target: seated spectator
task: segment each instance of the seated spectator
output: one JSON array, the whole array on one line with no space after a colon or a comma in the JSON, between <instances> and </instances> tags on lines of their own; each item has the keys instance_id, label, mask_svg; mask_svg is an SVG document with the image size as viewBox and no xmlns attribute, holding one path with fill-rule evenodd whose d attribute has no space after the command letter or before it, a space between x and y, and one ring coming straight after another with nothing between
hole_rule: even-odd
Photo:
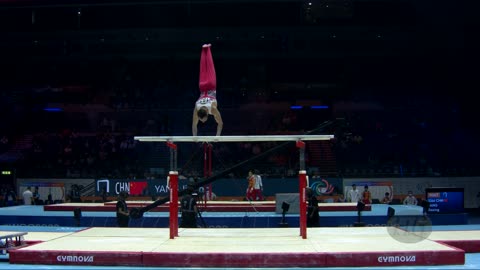
<instances>
[{"instance_id":1,"label":"seated spectator","mask_svg":"<svg viewBox=\"0 0 480 270\"><path fill-rule=\"evenodd\" d=\"M72 185L70 193L70 198L71 202L75 203L76 202L82 202L81 200L80 193L80 189L78 185L74 184L75 185Z\"/></svg>"},{"instance_id":2,"label":"seated spectator","mask_svg":"<svg viewBox=\"0 0 480 270\"><path fill-rule=\"evenodd\" d=\"M16 204L16 195L15 191L11 188L9 188L7 192L4 195L4 202L5 206L12 206Z\"/></svg>"},{"instance_id":3,"label":"seated spectator","mask_svg":"<svg viewBox=\"0 0 480 270\"><path fill-rule=\"evenodd\" d=\"M45 202L46 205L53 204L54 202L52 196L52 195L50 192L47 197L47 200Z\"/></svg>"},{"instance_id":4,"label":"seated spectator","mask_svg":"<svg viewBox=\"0 0 480 270\"><path fill-rule=\"evenodd\" d=\"M390 193L388 192L386 192L384 197L381 202L381 203L385 204L389 204L391 201L390 197Z\"/></svg>"},{"instance_id":5,"label":"seated spectator","mask_svg":"<svg viewBox=\"0 0 480 270\"><path fill-rule=\"evenodd\" d=\"M406 198L404 199L403 204L406 205L417 205L418 201L417 200L413 195L413 192L412 191L408 191L408 194Z\"/></svg>"},{"instance_id":6,"label":"seated spectator","mask_svg":"<svg viewBox=\"0 0 480 270\"><path fill-rule=\"evenodd\" d=\"M101 192L102 202L107 202L108 200L108 194L105 187L103 187Z\"/></svg>"},{"instance_id":7,"label":"seated spectator","mask_svg":"<svg viewBox=\"0 0 480 270\"><path fill-rule=\"evenodd\" d=\"M33 196L33 201L35 205L37 205L41 204L40 201L39 187L37 185L34 189Z\"/></svg>"}]
</instances>

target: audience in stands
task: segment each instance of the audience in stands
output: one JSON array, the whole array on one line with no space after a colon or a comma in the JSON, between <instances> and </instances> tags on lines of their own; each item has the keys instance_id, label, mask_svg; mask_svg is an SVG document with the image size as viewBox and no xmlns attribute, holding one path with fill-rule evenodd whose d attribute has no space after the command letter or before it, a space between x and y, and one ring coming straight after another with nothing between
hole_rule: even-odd
<instances>
[{"instance_id":1,"label":"audience in stands","mask_svg":"<svg viewBox=\"0 0 480 270\"><path fill-rule=\"evenodd\" d=\"M166 113L172 104L196 98L197 91L191 91L195 82L176 81L170 78L157 78L163 72L155 72L156 76L138 76L152 71L144 67L133 66L123 61L112 67L115 77L111 82L79 88L74 92L61 88L62 99L57 103L86 105L100 104L104 107L98 112L91 112L87 107L84 112L65 113L61 121L51 117L46 121L37 121L41 117L34 115L27 123L33 127L22 134L0 134L0 153L4 153L24 135L34 135L33 141L22 159L19 172L20 176L34 176L80 178L113 177L124 178L132 174L141 177L148 169L138 159L147 152L146 147L139 147L133 139L134 135L182 134L182 125L172 126L168 123L181 123ZM385 109L380 115L376 109L367 109L360 111L339 110L324 119L318 116L318 111L281 109L265 110L257 109L278 102L291 102L291 96L280 97L279 93L269 92L268 87L253 89L249 84L255 80L243 75L241 80L229 82L237 91L224 91L223 102L233 116L244 106L252 106L252 111L245 110L250 120L231 127L225 127L225 134L289 134L302 133L333 117L345 118L345 122L324 132L336 135L331 145L340 176L426 176L468 174L467 157L457 163L443 161L441 157L460 157L464 155L455 155L455 151L462 151L457 147L435 147L447 138L440 136L434 121L428 117L409 113L399 115L397 111ZM263 173L285 177L294 177L298 170L297 151L294 147L286 151L267 156L264 165L259 168ZM246 143L219 147L218 152L223 154L225 166L230 166L274 147L277 143ZM44 102L57 93L51 89L46 92L36 91L32 102L40 101ZM332 108L343 103L342 96L332 99ZM163 94L173 91L181 94L165 99ZM48 131L42 131L44 122L48 123ZM442 117L454 117L444 110ZM126 119L130 119L130 125L125 127ZM159 167L168 168L167 162ZM197 166L194 170L202 170L201 166ZM360 105L363 97L359 93ZM413 137L410 133L419 134ZM161 67L153 69L158 71Z\"/></svg>"}]
</instances>

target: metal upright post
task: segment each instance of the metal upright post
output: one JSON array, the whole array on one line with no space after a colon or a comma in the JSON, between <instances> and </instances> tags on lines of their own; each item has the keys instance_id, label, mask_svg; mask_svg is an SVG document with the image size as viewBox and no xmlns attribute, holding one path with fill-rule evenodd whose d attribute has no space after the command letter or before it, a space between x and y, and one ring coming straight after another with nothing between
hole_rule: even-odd
<instances>
[{"instance_id":1,"label":"metal upright post","mask_svg":"<svg viewBox=\"0 0 480 270\"><path fill-rule=\"evenodd\" d=\"M178 182L177 159L177 145L171 142L167 142L167 145L170 149L170 166L169 177L170 193L169 216L170 239L174 239L175 236L178 236Z\"/></svg>"},{"instance_id":2,"label":"metal upright post","mask_svg":"<svg viewBox=\"0 0 480 270\"><path fill-rule=\"evenodd\" d=\"M206 179L212 176L212 150L213 146L209 143L205 142L203 145L204 149L204 178ZM205 186L204 189L204 206L206 209L207 205L207 202L208 198L212 198L212 193L211 188L212 190L212 186L210 183L208 186L208 193Z\"/></svg>"},{"instance_id":3,"label":"metal upright post","mask_svg":"<svg viewBox=\"0 0 480 270\"><path fill-rule=\"evenodd\" d=\"M205 142L203 143L204 159L204 165L203 169L204 179L206 179L208 178L207 169L207 164L208 160L207 153L208 153L207 148L207 143ZM204 187L203 197L203 201L204 207L206 207L206 203L207 201L208 195L206 191L206 187Z\"/></svg>"},{"instance_id":4,"label":"metal upright post","mask_svg":"<svg viewBox=\"0 0 480 270\"><path fill-rule=\"evenodd\" d=\"M212 151L213 145L209 143L208 146L208 166L207 177L211 177L212 175ZM212 184L210 183L208 187L209 187L208 190L209 195L208 198L213 199L212 192ZM205 206L206 208L206 203Z\"/></svg>"},{"instance_id":5,"label":"metal upright post","mask_svg":"<svg viewBox=\"0 0 480 270\"><path fill-rule=\"evenodd\" d=\"M307 231L306 227L307 223L306 221L307 217L306 194L306 183L305 156L305 143L301 141L296 141L296 147L299 148L299 158L300 162L299 179L299 194L300 200L299 204L300 216L300 235L303 239L307 239Z\"/></svg>"}]
</instances>

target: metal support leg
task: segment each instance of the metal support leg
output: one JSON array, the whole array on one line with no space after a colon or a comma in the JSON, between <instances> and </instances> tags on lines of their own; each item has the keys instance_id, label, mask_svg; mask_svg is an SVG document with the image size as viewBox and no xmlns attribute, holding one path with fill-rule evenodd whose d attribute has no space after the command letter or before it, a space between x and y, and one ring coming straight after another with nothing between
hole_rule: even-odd
<instances>
[{"instance_id":1,"label":"metal support leg","mask_svg":"<svg viewBox=\"0 0 480 270\"><path fill-rule=\"evenodd\" d=\"M171 142L167 142L167 145L170 149L170 162L169 181L170 191L169 214L169 219L170 239L174 239L175 236L178 236L178 182L177 159L177 145Z\"/></svg>"},{"instance_id":2,"label":"metal support leg","mask_svg":"<svg viewBox=\"0 0 480 270\"><path fill-rule=\"evenodd\" d=\"M307 216L306 195L306 191L307 177L305 167L305 143L301 141L297 141L296 144L297 148L299 148L299 164L300 168L299 175L299 191L300 203L299 207L300 213L300 235L303 239L307 239Z\"/></svg>"}]
</instances>

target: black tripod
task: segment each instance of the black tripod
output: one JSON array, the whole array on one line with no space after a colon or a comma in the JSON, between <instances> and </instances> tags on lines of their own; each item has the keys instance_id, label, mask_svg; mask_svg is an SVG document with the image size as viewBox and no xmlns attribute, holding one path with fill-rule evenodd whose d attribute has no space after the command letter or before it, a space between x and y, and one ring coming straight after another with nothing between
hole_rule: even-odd
<instances>
[{"instance_id":1,"label":"black tripod","mask_svg":"<svg viewBox=\"0 0 480 270\"><path fill-rule=\"evenodd\" d=\"M365 224L361 219L362 211L364 210L365 206L366 205L362 202L360 200L357 204L357 222L354 223L354 227L364 227L365 225Z\"/></svg>"}]
</instances>

